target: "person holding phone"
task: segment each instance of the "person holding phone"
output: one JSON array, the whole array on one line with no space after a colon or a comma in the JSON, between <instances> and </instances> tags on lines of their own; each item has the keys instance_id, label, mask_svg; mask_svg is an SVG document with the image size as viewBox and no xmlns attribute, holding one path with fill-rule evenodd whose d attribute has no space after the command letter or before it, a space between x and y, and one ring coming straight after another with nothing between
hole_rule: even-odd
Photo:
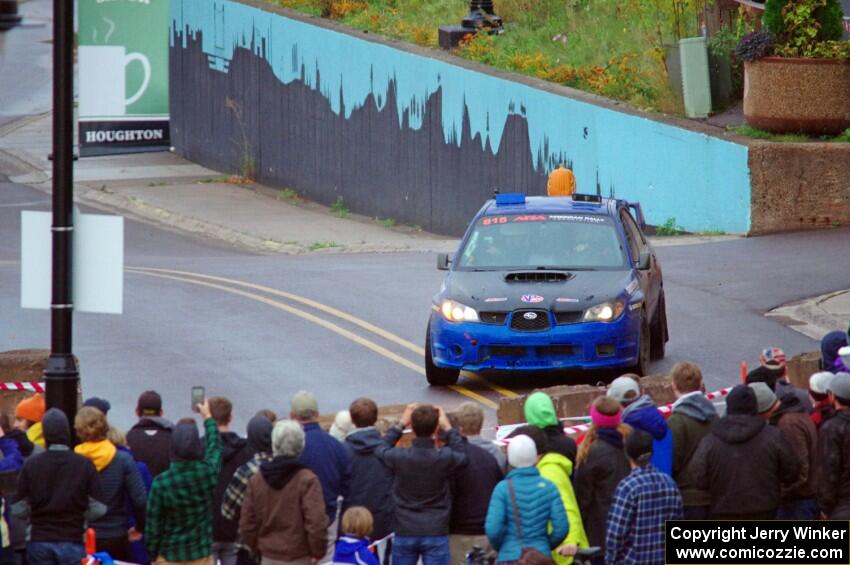
<instances>
[{"instance_id":1,"label":"person holding phone","mask_svg":"<svg viewBox=\"0 0 850 565\"><path fill-rule=\"evenodd\" d=\"M201 439L195 422L188 419L181 420L174 428L171 435L171 449L172 461L170 467L154 480L149 496L147 512L146 546L155 563L166 565L173 563L190 563L200 565L212 565L212 502L221 467L222 455L222 444L217 425L211 415L208 401L204 400L195 407L202 418L205 431L205 446ZM193 400L198 398L193 392Z\"/></svg>"}]
</instances>

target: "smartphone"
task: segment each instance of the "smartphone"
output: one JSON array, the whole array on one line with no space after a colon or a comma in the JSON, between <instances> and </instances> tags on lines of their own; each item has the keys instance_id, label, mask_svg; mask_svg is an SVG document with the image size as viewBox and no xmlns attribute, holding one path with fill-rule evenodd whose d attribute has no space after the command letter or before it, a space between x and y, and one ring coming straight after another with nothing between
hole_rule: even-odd
<instances>
[{"instance_id":1,"label":"smartphone","mask_svg":"<svg viewBox=\"0 0 850 565\"><path fill-rule=\"evenodd\" d=\"M196 412L198 411L197 406L204 403L205 399L205 388L202 386L193 386L191 392L191 409Z\"/></svg>"}]
</instances>

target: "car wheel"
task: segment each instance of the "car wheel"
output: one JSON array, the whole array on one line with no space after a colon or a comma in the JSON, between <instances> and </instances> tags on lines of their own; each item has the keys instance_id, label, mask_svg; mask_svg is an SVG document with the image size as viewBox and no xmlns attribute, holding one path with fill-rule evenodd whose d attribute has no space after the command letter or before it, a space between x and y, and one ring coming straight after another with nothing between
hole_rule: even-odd
<instances>
[{"instance_id":1,"label":"car wheel","mask_svg":"<svg viewBox=\"0 0 850 565\"><path fill-rule=\"evenodd\" d=\"M649 366L651 354L651 335L649 323L645 317L641 317L641 326L638 347L638 359L636 364L632 367L631 371L641 376L645 376Z\"/></svg>"},{"instance_id":2,"label":"car wheel","mask_svg":"<svg viewBox=\"0 0 850 565\"><path fill-rule=\"evenodd\" d=\"M667 326L666 307L666 303L663 291L659 298L659 303L655 315L651 330L651 361L659 360L663 359L665 355L666 343L669 339Z\"/></svg>"},{"instance_id":3,"label":"car wheel","mask_svg":"<svg viewBox=\"0 0 850 565\"><path fill-rule=\"evenodd\" d=\"M448 386L456 384L458 380L460 369L442 368L434 364L431 349L430 324L426 335L425 350L425 368L426 378L430 386Z\"/></svg>"}]
</instances>

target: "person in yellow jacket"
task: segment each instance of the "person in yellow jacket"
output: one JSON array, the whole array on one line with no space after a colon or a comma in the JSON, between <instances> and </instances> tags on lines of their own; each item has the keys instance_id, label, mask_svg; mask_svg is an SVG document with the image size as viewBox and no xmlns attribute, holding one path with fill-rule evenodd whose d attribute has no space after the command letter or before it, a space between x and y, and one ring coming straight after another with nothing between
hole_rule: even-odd
<instances>
[{"instance_id":1,"label":"person in yellow jacket","mask_svg":"<svg viewBox=\"0 0 850 565\"><path fill-rule=\"evenodd\" d=\"M552 552L552 557L557 565L570 565L573 561L573 556L577 548L589 548L589 542L584 529L578 504L570 478L573 470L573 464L571 460L559 453L552 451L547 452L547 440L545 434L536 426L526 425L515 430L511 435L528 435L535 443L539 453L545 454L538 460L537 468L542 477L554 483L559 493L568 518L569 532L562 544Z\"/></svg>"},{"instance_id":2,"label":"person in yellow jacket","mask_svg":"<svg viewBox=\"0 0 850 565\"><path fill-rule=\"evenodd\" d=\"M42 429L42 419L46 409L44 397L40 393L35 395L20 402L15 409L15 416L14 427L25 432L30 442L44 448L45 444Z\"/></svg>"}]
</instances>

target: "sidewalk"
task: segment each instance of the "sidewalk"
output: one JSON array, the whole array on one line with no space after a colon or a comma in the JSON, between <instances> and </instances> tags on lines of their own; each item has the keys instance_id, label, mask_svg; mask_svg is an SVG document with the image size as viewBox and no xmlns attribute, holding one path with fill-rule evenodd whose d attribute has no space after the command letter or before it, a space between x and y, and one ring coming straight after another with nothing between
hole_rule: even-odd
<instances>
[{"instance_id":1,"label":"sidewalk","mask_svg":"<svg viewBox=\"0 0 850 565\"><path fill-rule=\"evenodd\" d=\"M842 290L802 301L781 306L767 313L768 317L772 318L807 336L819 341L830 331L838 330L847 331L850 324L850 290Z\"/></svg>"},{"instance_id":2,"label":"sidewalk","mask_svg":"<svg viewBox=\"0 0 850 565\"><path fill-rule=\"evenodd\" d=\"M187 161L172 153L160 152L79 159L74 163L75 201L95 207L257 252L295 254L311 252L453 251L458 239L434 235L407 226L387 227L372 219L352 214L341 217L323 206L303 200L292 194L254 184L231 183L227 176ZM47 113L0 125L0 170L14 182L28 185L46 192L51 192L51 163L46 157L50 150L51 114Z\"/></svg>"}]
</instances>

